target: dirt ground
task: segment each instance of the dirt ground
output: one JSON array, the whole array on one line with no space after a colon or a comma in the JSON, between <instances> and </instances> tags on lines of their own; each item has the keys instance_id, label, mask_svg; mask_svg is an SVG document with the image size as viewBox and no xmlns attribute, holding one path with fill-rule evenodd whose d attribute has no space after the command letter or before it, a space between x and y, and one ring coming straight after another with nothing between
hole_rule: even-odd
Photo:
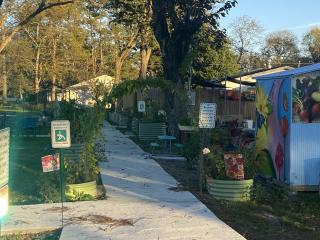
<instances>
[{"instance_id":1,"label":"dirt ground","mask_svg":"<svg viewBox=\"0 0 320 240\"><path fill-rule=\"evenodd\" d=\"M309 193L297 194L294 200L277 201L270 204L258 204L252 201L246 203L238 202L232 202L217 200L206 193L200 195L198 191L198 183L197 172L189 168L186 162L162 160L157 160L158 163L181 184L178 188L172 190L178 191L189 190L222 220L249 240L266 240L275 239L298 240L320 240L320 199L318 193Z\"/></svg>"}]
</instances>

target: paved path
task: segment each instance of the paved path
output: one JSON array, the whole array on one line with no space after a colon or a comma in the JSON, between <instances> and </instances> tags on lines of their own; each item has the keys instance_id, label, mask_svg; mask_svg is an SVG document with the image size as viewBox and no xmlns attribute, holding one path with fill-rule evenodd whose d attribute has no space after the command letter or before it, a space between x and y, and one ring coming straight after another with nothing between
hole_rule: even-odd
<instances>
[{"instance_id":1,"label":"paved path","mask_svg":"<svg viewBox=\"0 0 320 240\"><path fill-rule=\"evenodd\" d=\"M176 180L168 174L153 160L135 144L118 131L106 123L103 132L108 142L105 144L107 161L100 163L102 180L107 190L108 200L71 203L66 203L65 220L65 225L60 239L67 240L85 240L96 239L119 240L200 240L204 239L213 240L239 240L244 238L220 220L196 198L189 192L175 192L167 188L178 186ZM21 206L11 207L3 228L6 231L35 231L62 226L61 222L59 204L45 204L43 205Z\"/></svg>"},{"instance_id":2,"label":"paved path","mask_svg":"<svg viewBox=\"0 0 320 240\"><path fill-rule=\"evenodd\" d=\"M140 240L155 240L160 239L167 240L208 239L212 240L217 239L222 240L245 239L221 221L195 197L189 192L177 192L169 190L170 187L176 187L177 183L175 179L167 173L139 147L133 142L106 122L103 132L107 140L106 147L106 154L108 161L100 164L101 170L102 180L107 190L108 203L117 210L103 212L110 217L118 219L132 219L135 225L131 226L113 227L106 232L107 239Z\"/></svg>"}]
</instances>

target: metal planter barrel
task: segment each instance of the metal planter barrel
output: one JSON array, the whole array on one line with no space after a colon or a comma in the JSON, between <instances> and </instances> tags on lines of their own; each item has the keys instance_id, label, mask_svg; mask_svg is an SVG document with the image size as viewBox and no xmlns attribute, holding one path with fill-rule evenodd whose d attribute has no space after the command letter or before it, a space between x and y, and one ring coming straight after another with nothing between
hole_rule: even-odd
<instances>
[{"instance_id":1,"label":"metal planter barrel","mask_svg":"<svg viewBox=\"0 0 320 240\"><path fill-rule=\"evenodd\" d=\"M251 188L253 184L253 179L245 180L220 180L209 178L207 178L207 189L209 194L218 199L221 199L233 201L246 201L250 200L250 196Z\"/></svg>"},{"instance_id":2,"label":"metal planter barrel","mask_svg":"<svg viewBox=\"0 0 320 240\"><path fill-rule=\"evenodd\" d=\"M90 181L92 182L88 182L79 184L70 184L66 185L66 196L70 198L74 198L75 196L75 194L82 194L91 195L92 197L96 197L97 195L97 186L96 181Z\"/></svg>"}]
</instances>

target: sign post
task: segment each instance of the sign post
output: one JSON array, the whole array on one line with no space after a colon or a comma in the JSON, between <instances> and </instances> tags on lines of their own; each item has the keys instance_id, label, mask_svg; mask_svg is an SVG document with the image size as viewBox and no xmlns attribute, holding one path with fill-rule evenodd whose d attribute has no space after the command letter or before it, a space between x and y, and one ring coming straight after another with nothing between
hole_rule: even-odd
<instances>
[{"instance_id":1,"label":"sign post","mask_svg":"<svg viewBox=\"0 0 320 240\"><path fill-rule=\"evenodd\" d=\"M200 135L201 139L200 144L201 150L200 157L198 163L199 186L199 190L202 195L203 190L203 186L204 166L204 156L203 152L205 136L205 131L202 129L210 129L215 128L216 116L216 107L217 107L215 103L200 103L199 120Z\"/></svg>"},{"instance_id":2,"label":"sign post","mask_svg":"<svg viewBox=\"0 0 320 240\"><path fill-rule=\"evenodd\" d=\"M6 215L8 211L9 193L9 189L8 185L9 179L9 156L10 134L10 129L8 128L4 128L6 129L0 130L0 237L1 235L1 224L2 218Z\"/></svg>"},{"instance_id":3,"label":"sign post","mask_svg":"<svg viewBox=\"0 0 320 240\"><path fill-rule=\"evenodd\" d=\"M68 148L71 146L70 127L70 122L67 120L57 120L51 122L51 138L52 148L56 149L60 149L59 152L59 162L61 166L60 169L60 188L61 194L62 216L62 228L63 226L63 208L64 208L63 204L65 200L65 192L64 171L64 160L62 154L61 149Z\"/></svg>"}]
</instances>

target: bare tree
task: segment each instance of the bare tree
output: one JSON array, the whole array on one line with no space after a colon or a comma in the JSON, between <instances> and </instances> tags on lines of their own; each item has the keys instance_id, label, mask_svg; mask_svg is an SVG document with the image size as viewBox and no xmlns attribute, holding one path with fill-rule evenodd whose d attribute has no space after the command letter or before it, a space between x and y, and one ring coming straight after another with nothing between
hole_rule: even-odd
<instances>
[{"instance_id":1,"label":"bare tree","mask_svg":"<svg viewBox=\"0 0 320 240\"><path fill-rule=\"evenodd\" d=\"M232 44L234 48L238 54L238 58L237 62L240 63L243 59L244 55L249 52L253 52L253 48L258 45L261 41L261 34L263 30L262 26L255 20L250 17L246 15L245 15L237 18L236 18L230 26L230 36Z\"/></svg>"}]
</instances>

